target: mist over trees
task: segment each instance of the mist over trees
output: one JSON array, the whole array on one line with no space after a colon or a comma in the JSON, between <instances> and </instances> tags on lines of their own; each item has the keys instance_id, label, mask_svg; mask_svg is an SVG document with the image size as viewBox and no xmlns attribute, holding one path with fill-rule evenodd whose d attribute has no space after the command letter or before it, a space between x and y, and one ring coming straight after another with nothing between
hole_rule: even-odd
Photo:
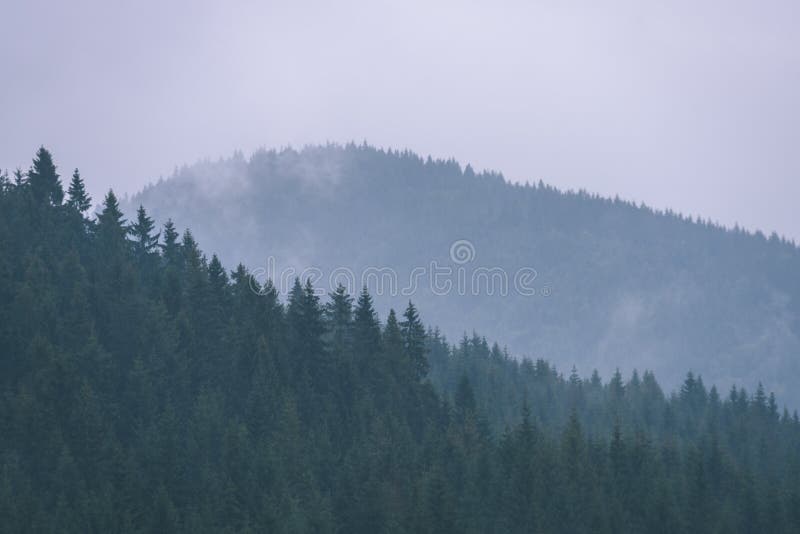
<instances>
[{"instance_id":1,"label":"mist over trees","mask_svg":"<svg viewBox=\"0 0 800 534\"><path fill-rule=\"evenodd\" d=\"M96 217L86 215L90 199L77 169L66 194L50 153L41 148L28 173L0 177L0 529L15 532L723 532L796 532L800 527L800 421L761 386L750 393L739 386L724 392L690 372L673 393L662 389L652 372L583 377L574 369L566 376L545 359L519 361L476 333L451 344L436 329L426 328L415 305L407 301L381 321L367 289L353 296L338 287L321 298L309 282L296 279L284 300L269 281L260 285L241 264L230 272L217 257L204 254L191 231L178 232L172 221L158 227L145 208L123 211L113 191L106 194Z\"/></svg>"},{"instance_id":2,"label":"mist over trees","mask_svg":"<svg viewBox=\"0 0 800 534\"><path fill-rule=\"evenodd\" d=\"M475 328L506 344L512 354L551 360L564 370L576 365L583 375L597 369L607 377L618 367L628 376L635 369L652 369L668 388L678 388L688 369L727 390L732 384L743 384L752 391L760 381L793 407L800 405L796 384L800 374L800 250L780 237L722 228L712 223L584 193L561 192L544 184L522 185L507 183L499 173L476 172L453 161L424 159L414 154L350 144L255 152L249 160L238 154L226 160L204 162L177 170L174 176L150 186L124 203L129 213L143 203L159 224L171 217L227 262L242 262L251 269L262 268L272 256L278 269L319 267L326 275L339 266L362 274L367 267L392 267L402 281L409 280L413 269L432 262L456 268L448 253L453 242L466 238L474 247L474 259L463 266L469 270L499 267L510 277L522 267L536 270L533 297L510 290L506 296L481 291L438 295L424 282L411 295L419 309L453 340ZM384 315L408 297L390 296L372 284L376 308Z\"/></svg>"}]
</instances>

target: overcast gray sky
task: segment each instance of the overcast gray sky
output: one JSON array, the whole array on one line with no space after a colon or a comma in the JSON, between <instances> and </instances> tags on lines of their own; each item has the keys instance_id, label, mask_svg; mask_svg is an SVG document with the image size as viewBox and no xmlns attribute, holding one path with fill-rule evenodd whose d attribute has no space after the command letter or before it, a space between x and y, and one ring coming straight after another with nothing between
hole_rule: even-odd
<instances>
[{"instance_id":1,"label":"overcast gray sky","mask_svg":"<svg viewBox=\"0 0 800 534\"><path fill-rule=\"evenodd\" d=\"M211 2L202 0L114 2L109 0L37 1L0 0L0 168L26 167L39 144L52 148L63 175L79 165L96 198L107 188L130 193L181 164L253 149L330 141L366 140L379 146L409 149L501 171L512 180L542 180L563 188L580 188L625 198L800 239L800 219L796 207L800 194L800 3L796 0L637 0L459 1Z\"/></svg>"}]
</instances>

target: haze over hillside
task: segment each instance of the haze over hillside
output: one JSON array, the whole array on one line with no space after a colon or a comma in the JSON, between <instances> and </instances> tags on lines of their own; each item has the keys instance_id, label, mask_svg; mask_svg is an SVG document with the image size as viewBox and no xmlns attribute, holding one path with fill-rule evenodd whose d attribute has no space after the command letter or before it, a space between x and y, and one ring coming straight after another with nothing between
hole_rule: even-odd
<instances>
[{"instance_id":1,"label":"haze over hillside","mask_svg":"<svg viewBox=\"0 0 800 534\"><path fill-rule=\"evenodd\" d=\"M563 193L545 185L525 186L506 183L501 175L464 169L455 161L434 161L406 152L383 151L366 146L329 145L295 150L267 151L181 168L174 176L144 189L126 203L126 215L141 203L161 224L170 216L180 228L189 227L208 252L217 252L228 266L241 262L284 285L280 279L307 274L324 287L335 273L353 273L351 283L369 282L382 317L390 304L399 307L411 297L453 342L472 327L507 345L513 353L548 358L564 370L575 364L583 375L595 368L608 377L618 365L623 371L652 369L668 388L676 386L688 368L724 389L737 382L753 390L759 380L794 407L800 399L792 387L800 378L800 250L780 237L730 230L614 200L577 193ZM347 282L347 274L333 280Z\"/></svg>"}]
</instances>

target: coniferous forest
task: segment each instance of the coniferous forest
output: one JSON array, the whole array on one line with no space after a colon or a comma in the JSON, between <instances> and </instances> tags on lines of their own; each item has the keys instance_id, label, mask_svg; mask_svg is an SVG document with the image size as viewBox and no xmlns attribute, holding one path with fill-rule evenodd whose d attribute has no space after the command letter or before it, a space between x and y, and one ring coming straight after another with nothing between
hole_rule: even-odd
<instances>
[{"instance_id":1,"label":"coniferous forest","mask_svg":"<svg viewBox=\"0 0 800 534\"><path fill-rule=\"evenodd\" d=\"M575 363L582 374L596 369L607 378L618 368L628 377L635 368L653 370L667 389L677 389L689 369L726 391L735 384L754 391L761 382L792 408L800 408L800 257L800 247L779 235L718 226L710 221L579 191L562 191L544 183L517 184L496 172L474 170L455 161L424 158L414 153L353 144L267 150L189 165L120 202L131 215L142 203L159 226L171 218L180 229L190 228L206 250L214 251L227 264L243 263L254 271L274 257L276 269L321 267L326 291L336 289L328 274L343 266L360 274L373 267L394 269L403 288L416 268L438 265L465 268L468 279L480 269L506 272L510 290L502 295L495 278L491 295L486 280L469 291L443 293L422 282L413 294L415 304L452 340L475 328L508 346L513 354L555 361L566 373ZM458 266L447 256L455 240L467 239L473 246L472 260ZM534 268L533 296L514 291L513 274L520 268ZM396 303L373 281L368 281L377 308L384 317ZM291 277L275 278L283 295L289 290Z\"/></svg>"},{"instance_id":2,"label":"coniferous forest","mask_svg":"<svg viewBox=\"0 0 800 534\"><path fill-rule=\"evenodd\" d=\"M556 368L545 360L517 360L476 333L450 344L410 302L380 321L368 291L353 296L340 289L321 296L307 281L298 280L285 300L268 281L259 285L241 264L232 270L204 254L190 231L179 234L172 221L158 228L143 207L124 214L114 193L109 191L95 217L80 172L61 178L48 150L39 149L29 171L2 176L0 186L0 532L422 532L586 532L743 533L800 531L800 421L763 388L719 390L689 372L679 389L664 391L649 370L607 377Z\"/></svg>"}]
</instances>

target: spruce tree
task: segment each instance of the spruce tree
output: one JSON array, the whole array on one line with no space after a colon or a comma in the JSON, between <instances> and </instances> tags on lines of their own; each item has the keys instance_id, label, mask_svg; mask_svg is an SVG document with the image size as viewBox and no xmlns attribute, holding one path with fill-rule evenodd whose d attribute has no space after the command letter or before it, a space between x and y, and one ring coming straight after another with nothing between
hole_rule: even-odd
<instances>
[{"instance_id":1,"label":"spruce tree","mask_svg":"<svg viewBox=\"0 0 800 534\"><path fill-rule=\"evenodd\" d=\"M161 245L163 262L165 267L162 279L161 296L168 310L172 315L176 315L181 307L182 293L182 259L181 246L178 240L179 235L171 219L164 224L164 244Z\"/></svg>"},{"instance_id":2,"label":"spruce tree","mask_svg":"<svg viewBox=\"0 0 800 534\"><path fill-rule=\"evenodd\" d=\"M118 200L113 191L109 190L103 202L103 208L97 219L97 234L102 246L108 252L112 250L117 250L125 245L128 231L126 226L126 222L120 209Z\"/></svg>"},{"instance_id":3,"label":"spruce tree","mask_svg":"<svg viewBox=\"0 0 800 534\"><path fill-rule=\"evenodd\" d=\"M209 282L212 292L215 297L221 298L223 297L228 286L228 277L219 259L214 253L208 267L209 278Z\"/></svg>"},{"instance_id":4,"label":"spruce tree","mask_svg":"<svg viewBox=\"0 0 800 534\"><path fill-rule=\"evenodd\" d=\"M608 387L612 399L619 400L623 398L625 394L625 386L624 381L618 367L614 373Z\"/></svg>"},{"instance_id":5,"label":"spruce tree","mask_svg":"<svg viewBox=\"0 0 800 534\"><path fill-rule=\"evenodd\" d=\"M290 349L293 353L293 359L299 362L301 358L305 356L304 351L305 336L306 332L305 327L305 311L304 300L305 300L303 288L299 278L295 278L293 285L289 293L286 311L287 326L289 330L289 335Z\"/></svg>"},{"instance_id":6,"label":"spruce tree","mask_svg":"<svg viewBox=\"0 0 800 534\"><path fill-rule=\"evenodd\" d=\"M303 291L303 301L305 326L304 330L307 336L306 342L309 356L316 359L323 358L323 354L325 350L323 339L324 330L323 311L320 303L320 299L313 286L310 279L307 279Z\"/></svg>"},{"instance_id":7,"label":"spruce tree","mask_svg":"<svg viewBox=\"0 0 800 534\"><path fill-rule=\"evenodd\" d=\"M390 309L382 336L382 342L384 353L389 361L391 368L395 374L404 367L404 355L403 336L394 309Z\"/></svg>"},{"instance_id":8,"label":"spruce tree","mask_svg":"<svg viewBox=\"0 0 800 534\"><path fill-rule=\"evenodd\" d=\"M221 329L227 319L225 315L225 310L228 306L228 302L230 295L229 278L217 255L213 254L208 266L208 281L210 296L208 304L209 312L213 317L214 325L214 329Z\"/></svg>"},{"instance_id":9,"label":"spruce tree","mask_svg":"<svg viewBox=\"0 0 800 534\"><path fill-rule=\"evenodd\" d=\"M337 359L341 360L345 359L352 343L353 308L352 301L352 297L348 295L344 286L339 284L334 292L331 293L330 300L325 307L325 316L327 333L331 350Z\"/></svg>"},{"instance_id":10,"label":"spruce tree","mask_svg":"<svg viewBox=\"0 0 800 534\"><path fill-rule=\"evenodd\" d=\"M130 227L130 233L133 237L134 241L134 248L136 256L141 259L146 257L154 252L158 247L158 242L160 234L152 234L155 225L152 219L148 217L144 208L140 205L137 211L137 219Z\"/></svg>"},{"instance_id":11,"label":"spruce tree","mask_svg":"<svg viewBox=\"0 0 800 534\"><path fill-rule=\"evenodd\" d=\"M294 364L295 373L310 373L317 376L309 376L313 381L322 382L323 375L328 371L317 364L324 361L324 346L323 342L324 324L319 299L309 281L303 286L297 277L290 293L287 309L287 320L289 331L289 344Z\"/></svg>"},{"instance_id":12,"label":"spruce tree","mask_svg":"<svg viewBox=\"0 0 800 534\"><path fill-rule=\"evenodd\" d=\"M356 358L362 359L367 358L376 354L380 346L380 325L374 308L372 299L365 285L359 295L354 314L354 350ZM369 362L361 362L365 365L369 365Z\"/></svg>"},{"instance_id":13,"label":"spruce tree","mask_svg":"<svg viewBox=\"0 0 800 534\"><path fill-rule=\"evenodd\" d=\"M74 171L68 190L68 198L67 205L81 213L86 212L91 206L91 198L86 191L84 183L77 168Z\"/></svg>"},{"instance_id":14,"label":"spruce tree","mask_svg":"<svg viewBox=\"0 0 800 534\"><path fill-rule=\"evenodd\" d=\"M195 278L202 277L205 260L201 250L191 231L187 228L183 234L180 249L184 273L191 277Z\"/></svg>"},{"instance_id":15,"label":"spruce tree","mask_svg":"<svg viewBox=\"0 0 800 534\"><path fill-rule=\"evenodd\" d=\"M190 341L189 346L194 350L203 351L206 361L211 355L207 353L209 337L213 329L215 319L210 311L210 294L206 259L189 229L186 229L183 234L180 248L183 268L180 282L183 290L182 296L185 300L184 307L188 315L194 320L197 330Z\"/></svg>"},{"instance_id":16,"label":"spruce tree","mask_svg":"<svg viewBox=\"0 0 800 534\"><path fill-rule=\"evenodd\" d=\"M753 397L752 405L754 409L759 416L763 416L767 411L767 397L762 383L759 381L755 395Z\"/></svg>"},{"instance_id":17,"label":"spruce tree","mask_svg":"<svg viewBox=\"0 0 800 534\"><path fill-rule=\"evenodd\" d=\"M98 308L97 329L100 340L106 348L114 351L118 357L127 362L132 361L137 348L133 341L138 336L130 325L136 304L132 294L136 294L136 284L138 280L134 266L130 262L130 244L127 238L128 229L115 194L110 190L106 196L95 226L96 245L94 249L96 285L94 295Z\"/></svg>"},{"instance_id":18,"label":"spruce tree","mask_svg":"<svg viewBox=\"0 0 800 534\"><path fill-rule=\"evenodd\" d=\"M172 220L168 219L164 226L164 243L161 247L163 256L167 264L177 268L180 267L180 244L178 241L179 235Z\"/></svg>"},{"instance_id":19,"label":"spruce tree","mask_svg":"<svg viewBox=\"0 0 800 534\"><path fill-rule=\"evenodd\" d=\"M47 203L55 205L59 205L63 202L64 192L51 153L42 146L36 153L32 166L27 174L27 183L34 199L38 203Z\"/></svg>"},{"instance_id":20,"label":"spruce tree","mask_svg":"<svg viewBox=\"0 0 800 534\"><path fill-rule=\"evenodd\" d=\"M425 330L419 318L418 312L411 301L403 314L404 319L400 324L401 331L403 339L405 353L412 370L412 374L417 380L421 380L427 375L429 368L427 359L425 353Z\"/></svg>"}]
</instances>

